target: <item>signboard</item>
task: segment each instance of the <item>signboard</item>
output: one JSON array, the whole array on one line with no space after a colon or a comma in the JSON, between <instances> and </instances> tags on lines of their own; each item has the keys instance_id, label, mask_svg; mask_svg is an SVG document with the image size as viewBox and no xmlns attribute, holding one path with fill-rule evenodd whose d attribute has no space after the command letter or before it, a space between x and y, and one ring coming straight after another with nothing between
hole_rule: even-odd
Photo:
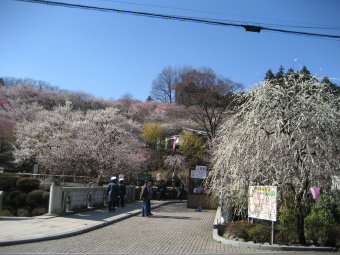
<instances>
[{"instance_id":1,"label":"signboard","mask_svg":"<svg viewBox=\"0 0 340 255\"><path fill-rule=\"evenodd\" d=\"M205 171L206 173L207 169L207 166L196 166L195 170L201 171Z\"/></svg>"},{"instance_id":2,"label":"signboard","mask_svg":"<svg viewBox=\"0 0 340 255\"><path fill-rule=\"evenodd\" d=\"M248 217L256 218L265 220L276 221L277 219L277 186L249 186L249 190L248 211Z\"/></svg>"},{"instance_id":3,"label":"signboard","mask_svg":"<svg viewBox=\"0 0 340 255\"><path fill-rule=\"evenodd\" d=\"M139 174L138 177L139 182L140 181L144 181L149 180L147 181L152 181L152 177L151 174Z\"/></svg>"},{"instance_id":4,"label":"signboard","mask_svg":"<svg viewBox=\"0 0 340 255\"><path fill-rule=\"evenodd\" d=\"M205 179L206 177L206 173L201 171L193 170L191 170L191 172L190 177L194 179Z\"/></svg>"},{"instance_id":5,"label":"signboard","mask_svg":"<svg viewBox=\"0 0 340 255\"><path fill-rule=\"evenodd\" d=\"M191 178L200 179L205 179L207 176L207 166L196 166L196 169L195 170L191 170Z\"/></svg>"}]
</instances>

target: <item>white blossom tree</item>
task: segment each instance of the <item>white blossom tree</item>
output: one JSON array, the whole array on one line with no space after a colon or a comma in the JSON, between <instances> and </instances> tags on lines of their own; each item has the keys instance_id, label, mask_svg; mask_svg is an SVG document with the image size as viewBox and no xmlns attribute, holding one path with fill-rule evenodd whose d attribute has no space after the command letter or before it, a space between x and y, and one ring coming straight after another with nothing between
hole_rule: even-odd
<instances>
[{"instance_id":1,"label":"white blossom tree","mask_svg":"<svg viewBox=\"0 0 340 255\"><path fill-rule=\"evenodd\" d=\"M241 215L246 213L247 203L247 194L249 185L277 185L281 190L286 189L294 195L294 211L298 236L301 243L305 243L304 230L304 219L306 208L306 198L311 186L319 186L326 189L331 182L331 178L335 171L339 171L340 131L340 123L339 102L330 91L328 86L320 83L315 79L305 79L297 74L288 77L279 83L275 80L264 80L262 85L241 95L240 100L240 106L236 114L230 117L222 124L215 141L213 156L213 166L209 176L208 183L221 197L228 210L232 209L235 214Z\"/></svg>"},{"instance_id":2,"label":"white blossom tree","mask_svg":"<svg viewBox=\"0 0 340 255\"><path fill-rule=\"evenodd\" d=\"M54 111L42 111L37 117L35 121L18 124L16 149L14 154L17 163L22 163L26 161L34 161L42 165L53 174L71 174L84 175L96 180L98 183L108 179L112 174L122 173L129 176L142 167L144 159L141 150L141 144L138 138L138 131L135 126L124 117L120 115L116 109L112 108L108 108L104 110L94 110L85 112L72 110L71 104L67 102L66 106L57 107Z\"/></svg>"},{"instance_id":3,"label":"white blossom tree","mask_svg":"<svg viewBox=\"0 0 340 255\"><path fill-rule=\"evenodd\" d=\"M186 158L183 156L177 154L175 155L167 156L164 161L164 165L170 170L174 171L175 172L177 170L182 170L186 168Z\"/></svg>"}]
</instances>

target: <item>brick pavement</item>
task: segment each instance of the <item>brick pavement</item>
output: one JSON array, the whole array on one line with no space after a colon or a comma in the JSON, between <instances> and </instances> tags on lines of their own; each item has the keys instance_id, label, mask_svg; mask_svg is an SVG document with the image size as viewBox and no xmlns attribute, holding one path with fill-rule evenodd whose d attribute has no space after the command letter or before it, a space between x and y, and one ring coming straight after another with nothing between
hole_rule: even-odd
<instances>
[{"instance_id":1,"label":"brick pavement","mask_svg":"<svg viewBox=\"0 0 340 255\"><path fill-rule=\"evenodd\" d=\"M25 244L0 247L0 254L309 254L316 254L320 255L322 253L302 252L277 252L261 251L253 249L242 248L238 248L216 242L212 238L212 225L216 211L210 211L196 212L192 209L187 209L185 204L170 204L154 210L154 216L148 217L135 216L117 223L90 232L75 236L56 240Z\"/></svg>"}]
</instances>

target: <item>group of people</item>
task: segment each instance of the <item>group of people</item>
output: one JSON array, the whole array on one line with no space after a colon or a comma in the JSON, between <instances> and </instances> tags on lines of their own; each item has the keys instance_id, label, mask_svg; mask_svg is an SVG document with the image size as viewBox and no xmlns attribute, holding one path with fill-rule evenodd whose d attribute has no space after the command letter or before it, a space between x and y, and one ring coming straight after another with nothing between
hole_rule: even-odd
<instances>
[{"instance_id":1,"label":"group of people","mask_svg":"<svg viewBox=\"0 0 340 255\"><path fill-rule=\"evenodd\" d=\"M115 207L121 205L119 206L124 207L125 205L126 186L123 179L122 178L117 181L117 177L113 176L115 177L111 177L110 182L108 185L106 190L107 200L109 207L109 212L115 212Z\"/></svg>"},{"instance_id":2,"label":"group of people","mask_svg":"<svg viewBox=\"0 0 340 255\"><path fill-rule=\"evenodd\" d=\"M166 198L166 194L167 188L166 184L164 180L163 180L159 183L158 187L159 195L159 200L165 200ZM185 188L185 187L183 183L184 182L180 182L180 183L177 190L177 197L181 202L184 196Z\"/></svg>"},{"instance_id":3,"label":"group of people","mask_svg":"<svg viewBox=\"0 0 340 255\"><path fill-rule=\"evenodd\" d=\"M126 186L123 179L119 179L117 182L117 177L112 176L106 190L107 200L109 207L109 212L115 212L115 207L118 206L124 207L125 205ZM153 215L151 212L151 200L153 196L153 190L151 181L146 180L143 185L141 190L140 197L142 201L142 216L149 216ZM164 200L166 197L166 191L167 187L164 181L161 181L158 187L160 196L160 200ZM184 190L184 184L180 183L178 190L178 199L182 201Z\"/></svg>"},{"instance_id":4,"label":"group of people","mask_svg":"<svg viewBox=\"0 0 340 255\"><path fill-rule=\"evenodd\" d=\"M153 215L151 212L151 201L153 194L153 190L151 181L147 180L143 184L140 195L140 199L143 201L142 208L142 216L148 216ZM166 192L167 188L165 182L162 180L158 186L159 194L160 196L160 200L164 200L166 197ZM177 196L180 201L182 201L185 190L184 184L181 182L179 185L178 190L178 194Z\"/></svg>"}]
</instances>

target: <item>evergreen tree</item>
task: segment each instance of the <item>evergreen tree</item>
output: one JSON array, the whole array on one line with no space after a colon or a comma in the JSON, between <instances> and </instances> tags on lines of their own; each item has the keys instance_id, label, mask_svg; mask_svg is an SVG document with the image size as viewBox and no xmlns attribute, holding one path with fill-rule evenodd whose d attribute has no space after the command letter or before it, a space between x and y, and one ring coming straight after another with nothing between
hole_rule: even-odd
<instances>
[{"instance_id":1,"label":"evergreen tree","mask_svg":"<svg viewBox=\"0 0 340 255\"><path fill-rule=\"evenodd\" d=\"M271 69L269 69L266 74L265 76L265 80L271 80L275 79L275 76Z\"/></svg>"},{"instance_id":2,"label":"evergreen tree","mask_svg":"<svg viewBox=\"0 0 340 255\"><path fill-rule=\"evenodd\" d=\"M300 72L300 78L304 81L312 80L317 81L317 80L312 74L311 76L311 72L306 68L308 67L304 66L303 67Z\"/></svg>"},{"instance_id":3,"label":"evergreen tree","mask_svg":"<svg viewBox=\"0 0 340 255\"><path fill-rule=\"evenodd\" d=\"M275 78L276 80L280 82L281 81L283 81L285 75L284 71L284 67L281 65L278 72L276 73Z\"/></svg>"},{"instance_id":4,"label":"evergreen tree","mask_svg":"<svg viewBox=\"0 0 340 255\"><path fill-rule=\"evenodd\" d=\"M300 72L301 75L311 76L311 74L309 70L308 70L306 66L303 66L303 67Z\"/></svg>"},{"instance_id":5,"label":"evergreen tree","mask_svg":"<svg viewBox=\"0 0 340 255\"><path fill-rule=\"evenodd\" d=\"M289 68L285 76L288 77L286 76L294 75L296 72L293 70L295 69Z\"/></svg>"}]
</instances>

